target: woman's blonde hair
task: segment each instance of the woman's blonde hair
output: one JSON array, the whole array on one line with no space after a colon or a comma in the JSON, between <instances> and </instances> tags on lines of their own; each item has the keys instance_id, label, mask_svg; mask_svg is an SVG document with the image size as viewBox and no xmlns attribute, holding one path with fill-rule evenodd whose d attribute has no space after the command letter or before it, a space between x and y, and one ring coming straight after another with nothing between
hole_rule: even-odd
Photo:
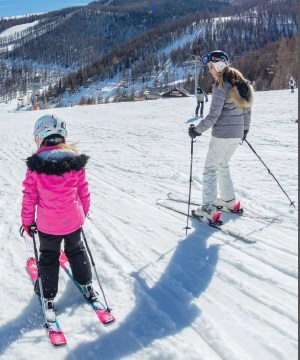
<instances>
[{"instance_id":1,"label":"woman's blonde hair","mask_svg":"<svg viewBox=\"0 0 300 360\"><path fill-rule=\"evenodd\" d=\"M218 74L216 85L219 89L222 88L222 87L225 82L229 82L233 87L236 83L240 82L247 83L248 81L243 75L240 71L232 67L226 67L222 72Z\"/></svg>"},{"instance_id":2,"label":"woman's blonde hair","mask_svg":"<svg viewBox=\"0 0 300 360\"><path fill-rule=\"evenodd\" d=\"M51 135L46 138L43 141L40 147L41 148L43 147L56 145L57 146L61 149L71 150L72 151L77 155L79 155L79 152L75 145L77 144L67 144L65 138L59 135Z\"/></svg>"}]
</instances>

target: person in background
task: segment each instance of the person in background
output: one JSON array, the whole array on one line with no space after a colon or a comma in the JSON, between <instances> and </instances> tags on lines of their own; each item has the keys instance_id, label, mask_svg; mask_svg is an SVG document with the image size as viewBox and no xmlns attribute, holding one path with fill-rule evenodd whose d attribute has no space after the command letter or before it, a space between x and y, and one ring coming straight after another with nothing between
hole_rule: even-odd
<instances>
[{"instance_id":1,"label":"person in background","mask_svg":"<svg viewBox=\"0 0 300 360\"><path fill-rule=\"evenodd\" d=\"M296 83L293 77L291 77L289 81L289 86L291 90L291 93L294 93L294 91Z\"/></svg>"},{"instance_id":2,"label":"person in background","mask_svg":"<svg viewBox=\"0 0 300 360\"><path fill-rule=\"evenodd\" d=\"M197 126L191 125L188 132L191 138L199 136L212 127L212 137L210 143L203 174L203 184L202 205L195 210L195 215L206 218L212 222L217 220L216 216L219 209L236 212L240 211L240 202L237 202L234 188L230 172L229 163L241 140L246 138L249 131L251 118L251 108L253 101L253 89L249 81L236 69L230 66L229 57L225 52L216 50L201 58L204 65L208 65L210 74L215 78L215 84L212 91L212 99L209 113ZM217 185L219 185L220 194L220 198L218 198Z\"/></svg>"},{"instance_id":3,"label":"person in background","mask_svg":"<svg viewBox=\"0 0 300 360\"><path fill-rule=\"evenodd\" d=\"M65 121L53 115L46 115L37 120L34 129L34 136L38 151L26 160L27 168L26 178L23 183L23 198L21 215L23 228L30 238L37 230L40 242L40 275L42 283L43 295L47 320L51 322L55 322L54 300L57 294L59 277L59 260L61 244L64 239L65 252L69 261L74 279L79 283L85 296L92 301L96 301L96 293L93 291L91 265L81 237L82 226L90 207L90 195L85 168L88 161L88 156L79 153L76 148L66 143L67 132ZM36 295L42 296L38 281L35 286Z\"/></svg>"},{"instance_id":4,"label":"person in background","mask_svg":"<svg viewBox=\"0 0 300 360\"><path fill-rule=\"evenodd\" d=\"M200 118L203 118L204 105L204 101L205 99L207 103L208 101L208 97L207 95L201 87L197 87L197 91L196 95L197 101L197 105L195 113L195 117L199 117L198 114L199 114L199 110L200 108Z\"/></svg>"}]
</instances>

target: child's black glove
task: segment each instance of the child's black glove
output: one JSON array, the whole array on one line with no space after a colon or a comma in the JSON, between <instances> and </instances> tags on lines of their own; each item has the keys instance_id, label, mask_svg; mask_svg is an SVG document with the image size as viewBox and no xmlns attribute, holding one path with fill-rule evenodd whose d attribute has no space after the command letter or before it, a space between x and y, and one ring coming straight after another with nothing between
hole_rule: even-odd
<instances>
[{"instance_id":1,"label":"child's black glove","mask_svg":"<svg viewBox=\"0 0 300 360\"><path fill-rule=\"evenodd\" d=\"M27 225L23 224L20 229L20 234L23 238L24 237L24 233L25 233L31 238L34 236L32 235L37 233L37 228L35 223L34 221L31 225Z\"/></svg>"}]
</instances>

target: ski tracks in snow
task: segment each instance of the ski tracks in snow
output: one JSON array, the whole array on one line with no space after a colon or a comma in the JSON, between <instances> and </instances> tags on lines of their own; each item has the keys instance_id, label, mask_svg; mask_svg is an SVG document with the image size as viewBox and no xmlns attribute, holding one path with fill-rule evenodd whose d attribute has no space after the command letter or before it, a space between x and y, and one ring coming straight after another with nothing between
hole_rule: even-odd
<instances>
[{"instance_id":1,"label":"ski tracks in snow","mask_svg":"<svg viewBox=\"0 0 300 360\"><path fill-rule=\"evenodd\" d=\"M255 245L245 245L196 221L191 221L192 228L186 238L183 228L186 224L184 217L155 206L155 201L171 191L185 197L188 189L190 152L186 124L183 120L194 106L194 98L136 104L120 104L95 107L78 107L71 109L55 109L56 113L65 118L69 127L71 142L80 139L79 149L91 156L87 170L92 196L91 219L86 222L86 233L109 304L114 310L117 322L108 328L102 329L85 306L81 305L77 292L62 274L58 304L63 311L59 319L69 341L69 349L46 353L60 360L83 359L89 354L90 359L105 360L253 360L259 358L269 360L291 360L297 352L298 251L296 242L297 226L294 214L286 213L281 196L274 196L271 203L266 194L271 180L263 178L258 164L241 150L232 169L238 192L250 213L261 212L267 216L278 215L283 222L271 224L250 219L226 217L226 225L258 241ZM36 114L9 114L10 119L7 138L2 135L2 142L6 145L0 156L1 171L0 224L1 248L4 254L2 267L15 269L13 285L7 289L7 283L10 279L7 273L0 279L0 288L5 290L2 301L15 305L20 302L24 316L32 320L33 325L22 332L24 321L9 310L1 322L0 332L8 329L12 339L1 349L0 358L14 354L18 358L27 342L28 350L35 341L37 351L31 354L31 359L42 359L38 350L46 344L39 326L40 318L31 319L30 314L37 306L24 267L29 248L18 237L22 182L26 170L24 160L34 149L31 140L32 128ZM195 158L194 195L201 196L202 186L199 172L203 167L209 136L205 134L197 143ZM289 158L286 164L289 191L296 192L293 165L295 139L289 139ZM273 96L270 92L258 98L255 113L263 112L268 96ZM258 128L262 133L270 131L267 117L268 130L264 129L264 119L253 125L253 133ZM16 336L9 322L11 318L20 323ZM280 92L280 96L291 106L288 93ZM250 174L255 181L249 182L249 163L253 168ZM281 129L280 124L274 124L271 131L276 132L276 126ZM258 144L265 144L259 133ZM271 147L266 155L272 157ZM32 300L27 306L25 297ZM279 162L278 154L272 160ZM132 116L134 110L139 116ZM166 117L171 113L177 116Z\"/></svg>"},{"instance_id":2,"label":"ski tracks in snow","mask_svg":"<svg viewBox=\"0 0 300 360\"><path fill-rule=\"evenodd\" d=\"M222 238L229 250L221 249L227 253L220 256L217 270L211 267L216 282L221 282L220 289L229 288L222 295L236 310L241 315L236 319L232 319L229 315L232 310L224 310L229 318L227 324L228 330L233 322L243 327L248 317L254 321L258 319L261 327L267 327L273 329L275 336L279 334L285 337L289 337L294 347L297 341L293 331L285 330L275 321L271 321L274 315L281 318L281 322L286 324L286 329L293 329L297 324L297 317L294 313L294 307L288 307L276 299L284 298L288 294L294 298L293 305L296 306L298 294L294 292L294 279L298 279L296 269L287 270L286 266L289 262L290 256L295 257L295 253L286 253L281 249L272 248L266 244L258 244L251 248L228 239L222 234L214 234L215 239ZM143 285L142 288L146 293L160 281L162 274L158 273L156 277L153 276L153 266L158 264L154 259L151 263L151 257L158 256L160 260L171 261L170 257L175 251L173 244L165 256L156 248L152 248L150 242L145 249L131 239L127 232L122 232L124 225L142 233L141 240L147 232L155 238L159 236L154 229L167 230L166 226L160 227L156 220L157 212L164 212L145 201L135 197L135 192L130 193L122 187L113 186L98 178L99 186L106 196L109 192L116 195L103 200L102 204L110 203L110 209L97 209L100 218L113 219L107 226L114 235L105 232L104 236L112 245L119 255L129 263L131 268L139 268L139 261L145 261L150 264L137 277ZM234 350L230 351L230 337L228 341L228 358L224 353L226 334L217 336L217 328L212 317L201 315L201 326L192 325L193 330L204 340L208 342L214 352L218 354L218 346L212 343L222 343L223 353L218 355L223 359L243 358L241 350L236 355ZM178 298L188 296L185 288L169 277L163 283L160 299L166 299L171 295ZM261 329L261 336L265 345L260 351L264 352L273 351L281 358L284 354L273 346ZM221 299L220 291L210 296L203 295L203 300L198 302L214 303L217 309L221 304L213 299ZM129 215L135 211L131 209L145 208L138 213L147 214L145 222L144 215L138 219ZM115 210L111 212L111 198L117 198ZM248 343L251 344L250 337L251 329L257 329L249 325L248 334ZM196 280L201 273L201 267L198 272L191 274ZM233 291L237 293L236 299L232 296L226 295ZM257 340L257 333L252 331L253 341ZM283 266L279 265L277 260L282 256ZM180 270L184 277L184 271L175 264L176 271ZM191 302L197 302L198 297L191 297ZM189 252L183 252L182 256L190 256ZM123 211L120 203L127 204ZM154 228L149 228L149 223L153 223ZM209 339L208 335L211 331L213 337ZM242 219L245 224L250 219ZM272 268L273 275L270 275L270 267ZM198 237L202 235L199 228ZM144 184L145 189L150 184ZM249 223L256 224L251 219ZM143 252L143 259L139 256ZM274 295L269 297L269 292ZM185 309L185 305L179 308ZM245 321L241 320L244 315ZM267 314L262 316L261 312ZM170 217L166 212L165 216ZM146 254L149 259L145 259Z\"/></svg>"}]
</instances>

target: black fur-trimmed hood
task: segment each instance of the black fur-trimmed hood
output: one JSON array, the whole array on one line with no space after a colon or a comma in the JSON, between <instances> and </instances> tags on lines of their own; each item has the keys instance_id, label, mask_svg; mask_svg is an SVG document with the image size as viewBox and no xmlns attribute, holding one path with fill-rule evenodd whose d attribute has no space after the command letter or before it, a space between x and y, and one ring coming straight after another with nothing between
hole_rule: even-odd
<instances>
[{"instance_id":1,"label":"black fur-trimmed hood","mask_svg":"<svg viewBox=\"0 0 300 360\"><path fill-rule=\"evenodd\" d=\"M63 176L63 174L73 171L73 170L78 171L82 170L86 165L90 156L83 154L74 156L73 154L66 155L65 157L58 159L54 157L53 158L49 157L45 159L38 154L35 154L27 158L26 163L29 170L37 172L39 174L54 175Z\"/></svg>"}]
</instances>

